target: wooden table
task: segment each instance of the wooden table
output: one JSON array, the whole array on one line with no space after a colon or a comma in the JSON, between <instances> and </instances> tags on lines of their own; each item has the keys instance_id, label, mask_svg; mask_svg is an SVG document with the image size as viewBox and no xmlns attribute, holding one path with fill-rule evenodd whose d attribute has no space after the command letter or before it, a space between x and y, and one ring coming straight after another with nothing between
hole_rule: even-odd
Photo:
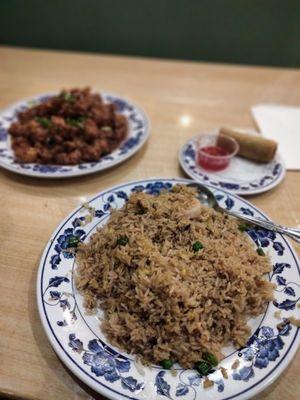
<instances>
[{"instance_id":1,"label":"wooden table","mask_svg":"<svg viewBox=\"0 0 300 400\"><path fill-rule=\"evenodd\" d=\"M35 286L37 269L42 251L50 235L59 222L80 203L82 196L90 196L112 185L127 181L156 176L172 177L184 176L178 165L177 153L181 145L193 134L220 126L221 124L237 126L254 126L249 111L251 105L266 101L279 102L300 106L300 71L288 69L262 68L201 63L167 61L27 50L1 47L0 52L0 107L4 107L22 98L49 91L85 85L118 93L130 98L143 107L150 116L152 127L150 140L141 151L124 164L105 172L79 178L52 181L27 178L0 170L0 222L0 395L24 399L59 400L101 398L81 383L61 364L48 342L40 322L37 310ZM250 200L273 218L287 225L300 227L300 172L288 172L284 182L276 189L258 196L253 196ZM268 389L255 399L261 400L298 399L300 391L300 358L298 354L283 375ZM299 253L300 246L294 246Z\"/></svg>"}]
</instances>

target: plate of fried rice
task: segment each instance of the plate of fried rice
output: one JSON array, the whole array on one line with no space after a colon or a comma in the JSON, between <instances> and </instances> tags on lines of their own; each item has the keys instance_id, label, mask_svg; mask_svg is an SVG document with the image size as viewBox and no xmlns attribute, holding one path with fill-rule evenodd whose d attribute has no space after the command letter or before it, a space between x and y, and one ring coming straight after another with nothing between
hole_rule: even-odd
<instances>
[{"instance_id":1,"label":"plate of fried rice","mask_svg":"<svg viewBox=\"0 0 300 400\"><path fill-rule=\"evenodd\" d=\"M54 232L45 248L38 271L37 298L42 324L55 351L68 368L91 388L110 399L181 399L188 400L207 399L222 400L251 398L275 380L293 358L299 345L300 299L299 261L288 241L280 234L245 224L235 218L209 208L199 203L191 180L179 179L151 179L127 183L105 190L71 213ZM245 200L222 189L209 186L221 207L266 219L266 215Z\"/></svg>"}]
</instances>

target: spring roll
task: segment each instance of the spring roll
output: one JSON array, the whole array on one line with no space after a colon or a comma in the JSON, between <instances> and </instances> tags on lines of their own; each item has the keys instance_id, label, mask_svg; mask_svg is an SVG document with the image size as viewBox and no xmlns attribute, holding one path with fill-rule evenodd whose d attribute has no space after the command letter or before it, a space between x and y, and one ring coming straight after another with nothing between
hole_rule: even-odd
<instances>
[{"instance_id":1,"label":"spring roll","mask_svg":"<svg viewBox=\"0 0 300 400\"><path fill-rule=\"evenodd\" d=\"M222 140L221 135L225 135L230 137L234 139L239 143L239 147L238 155L245 158L261 162L269 162L273 159L277 149L277 144L274 140L268 139L258 135L254 135L240 132L234 129L223 127L220 130L220 135L218 139L218 143L221 147L222 143L221 142Z\"/></svg>"}]
</instances>

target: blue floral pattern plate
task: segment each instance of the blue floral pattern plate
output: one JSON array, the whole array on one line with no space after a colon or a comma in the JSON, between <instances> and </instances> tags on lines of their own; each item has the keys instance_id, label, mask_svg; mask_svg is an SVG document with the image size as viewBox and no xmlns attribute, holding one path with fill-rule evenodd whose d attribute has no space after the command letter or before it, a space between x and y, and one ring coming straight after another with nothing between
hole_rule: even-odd
<instances>
[{"instance_id":1,"label":"blue floral pattern plate","mask_svg":"<svg viewBox=\"0 0 300 400\"><path fill-rule=\"evenodd\" d=\"M270 163L262 164L236 156L231 161L229 166L224 170L216 172L211 172L200 167L196 161L196 143L199 136L197 135L186 142L179 152L179 161L186 174L195 180L204 183L209 184L216 187L225 189L233 193L241 195L249 195L261 193L270 190L279 184L283 179L285 175L285 167L281 157L277 154L274 159ZM244 130L247 132L254 132L251 130ZM216 134L216 131L209 133Z\"/></svg>"},{"instance_id":2,"label":"blue floral pattern plate","mask_svg":"<svg viewBox=\"0 0 300 400\"><path fill-rule=\"evenodd\" d=\"M44 328L53 347L61 359L79 378L96 391L111 399L154 400L196 400L211 399L215 400L246 399L252 397L276 379L294 357L299 344L299 329L290 322L289 317L300 318L300 295L299 262L296 255L288 242L282 235L259 228L249 229L247 233L253 242L253 246L260 246L269 254L274 269L266 278L275 284L274 301L269 303L262 315L248 321L252 332L246 346L237 350L232 347L223 348L225 357L219 365L227 370L227 376L218 366L209 376L212 386L205 389L203 385L205 378L194 370L185 370L177 366L173 371L165 370L158 366L146 367L137 362L133 355L124 353L110 344L101 331L99 324L102 314L88 315L83 308L83 300L76 290L74 283L74 273L76 266L74 255L67 250L70 236L82 241L87 241L97 228L106 223L112 210L121 207L127 200L131 193L141 191L156 195L162 190L169 190L177 183L186 184L193 181L179 179L151 179L123 184L101 192L84 205L73 212L65 219L52 235L44 251L39 268L37 283L37 297L39 312ZM250 215L267 219L263 213L243 199L222 189L210 186L221 206Z\"/></svg>"},{"instance_id":3,"label":"blue floral pattern plate","mask_svg":"<svg viewBox=\"0 0 300 400\"><path fill-rule=\"evenodd\" d=\"M149 120L145 113L142 109L131 102L117 95L103 92L100 93L104 101L114 103L118 112L126 117L128 122L128 135L118 148L108 155L103 157L97 162L84 163L72 166L62 165L21 164L16 161L10 143L10 136L8 133L8 129L12 122L16 120L18 112L26 110L26 109L44 101L54 94L46 94L36 97L24 100L0 112L0 166L10 171L24 175L42 178L61 178L79 176L101 171L114 166L126 160L139 150L148 139L150 131Z\"/></svg>"}]
</instances>

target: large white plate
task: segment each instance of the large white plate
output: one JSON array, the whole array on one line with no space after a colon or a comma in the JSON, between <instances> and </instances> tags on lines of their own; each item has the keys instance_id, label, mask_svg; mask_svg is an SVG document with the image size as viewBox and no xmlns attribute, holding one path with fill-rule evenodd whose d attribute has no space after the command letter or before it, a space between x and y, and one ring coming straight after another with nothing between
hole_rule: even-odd
<instances>
[{"instance_id":1,"label":"large white plate","mask_svg":"<svg viewBox=\"0 0 300 400\"><path fill-rule=\"evenodd\" d=\"M100 91L100 94L105 102L110 102L115 104L118 112L127 118L129 128L128 135L118 148L108 155L101 158L98 162L84 163L72 166L68 165L62 165L21 164L16 161L10 143L10 136L8 133L8 129L12 122L16 120L18 112L22 111L45 100L54 95L53 93L44 94L40 96L24 100L17 103L4 110L0 114L0 166L15 173L42 178L61 178L79 176L101 171L114 166L126 160L139 150L143 145L149 136L150 132L149 120L144 111L139 107L130 101L123 98L118 95Z\"/></svg>"},{"instance_id":2,"label":"large white plate","mask_svg":"<svg viewBox=\"0 0 300 400\"><path fill-rule=\"evenodd\" d=\"M87 203L96 210L94 219L83 226L79 226L88 213L85 207L79 207L65 219L52 235L44 251L39 268L37 283L37 297L39 312L44 328L53 347L61 359L79 378L96 391L114 400L131 399L215 400L246 399L252 397L277 378L294 356L299 344L299 329L292 325L286 319L284 327L278 328L279 320L275 318L274 312L280 310L284 319L291 316L300 318L299 300L300 296L299 263L297 257L287 240L281 235L259 228L250 230L249 234L253 241L253 246L262 246L270 255L274 271L267 278L277 284L274 302L270 302L262 316L248 321L253 331L246 347L238 350L231 348L223 349L227 356L220 364L228 370L229 378L225 380L218 369L208 377L216 383L209 389L203 389L203 378L194 370L184 370L178 367L176 377L171 372L156 366L149 368L136 363L133 357L111 346L99 328L99 321L97 317L88 315L84 311L82 299L74 287L73 274L76 264L73 256L65 252L70 236L78 236L83 241L87 241L96 228L106 223L113 208L122 206L130 194L135 191L144 191L151 194L158 194L161 189L170 189L174 184L181 183L186 184L193 181L182 179L149 179L141 181L128 183L111 188L95 196ZM224 207L266 219L264 214L245 200L223 190L210 187L214 192L220 204ZM241 362L236 370L230 369L236 358Z\"/></svg>"},{"instance_id":3,"label":"large white plate","mask_svg":"<svg viewBox=\"0 0 300 400\"><path fill-rule=\"evenodd\" d=\"M276 154L275 159L266 164L258 163L236 156L231 161L229 166L224 170L216 172L211 172L200 167L196 161L196 144L199 134L186 142L179 152L179 161L186 174L197 181L221 188L240 195L249 195L261 193L270 190L279 184L283 179L285 175L285 166L279 154ZM254 131L246 130L249 134ZM213 130L212 135L218 132Z\"/></svg>"}]
</instances>

